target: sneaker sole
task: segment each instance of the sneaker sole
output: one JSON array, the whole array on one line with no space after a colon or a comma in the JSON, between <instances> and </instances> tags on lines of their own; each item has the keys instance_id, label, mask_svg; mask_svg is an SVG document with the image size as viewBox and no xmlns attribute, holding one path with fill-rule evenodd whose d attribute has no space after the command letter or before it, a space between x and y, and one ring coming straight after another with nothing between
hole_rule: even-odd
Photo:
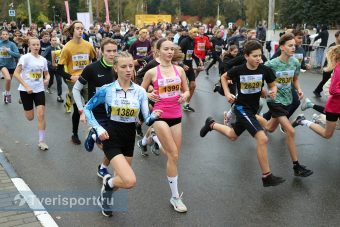
<instances>
[{"instance_id":1,"label":"sneaker sole","mask_svg":"<svg viewBox=\"0 0 340 227\"><path fill-rule=\"evenodd\" d=\"M313 171L310 171L310 173L309 171L307 175L299 175L294 173L295 176L300 177L307 177L313 174Z\"/></svg>"},{"instance_id":2,"label":"sneaker sole","mask_svg":"<svg viewBox=\"0 0 340 227\"><path fill-rule=\"evenodd\" d=\"M38 146L40 150L45 151L49 150L47 149L49 148L46 148Z\"/></svg>"},{"instance_id":3,"label":"sneaker sole","mask_svg":"<svg viewBox=\"0 0 340 227\"><path fill-rule=\"evenodd\" d=\"M139 142L137 142L137 146L138 146L140 150L140 154L144 157L148 156L148 153L145 153L148 151L143 151L140 145L139 146Z\"/></svg>"},{"instance_id":4,"label":"sneaker sole","mask_svg":"<svg viewBox=\"0 0 340 227\"><path fill-rule=\"evenodd\" d=\"M180 213L185 213L188 211L186 210L179 210L170 199L171 206L172 205L174 209L174 210Z\"/></svg>"},{"instance_id":5,"label":"sneaker sole","mask_svg":"<svg viewBox=\"0 0 340 227\"><path fill-rule=\"evenodd\" d=\"M113 215L111 214L106 214L103 207L102 206L103 194L105 190L105 187L103 183L101 190L101 196L100 194L101 200L100 205L102 214L106 217L110 217Z\"/></svg>"}]
</instances>

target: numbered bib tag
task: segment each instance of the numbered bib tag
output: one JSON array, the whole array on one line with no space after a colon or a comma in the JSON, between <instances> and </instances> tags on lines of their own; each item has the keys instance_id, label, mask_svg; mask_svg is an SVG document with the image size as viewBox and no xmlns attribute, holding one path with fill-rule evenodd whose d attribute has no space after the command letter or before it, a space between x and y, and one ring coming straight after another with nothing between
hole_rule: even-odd
<instances>
[{"instance_id":1,"label":"numbered bib tag","mask_svg":"<svg viewBox=\"0 0 340 227\"><path fill-rule=\"evenodd\" d=\"M215 51L218 52L222 52L222 46L216 45L215 46Z\"/></svg>"},{"instance_id":2,"label":"numbered bib tag","mask_svg":"<svg viewBox=\"0 0 340 227\"><path fill-rule=\"evenodd\" d=\"M29 72L29 78L32 80L38 80L42 77L42 73L40 72Z\"/></svg>"},{"instance_id":3,"label":"numbered bib tag","mask_svg":"<svg viewBox=\"0 0 340 227\"><path fill-rule=\"evenodd\" d=\"M303 59L303 54L301 53L296 53L292 56L295 58L299 61L300 65Z\"/></svg>"},{"instance_id":4,"label":"numbered bib tag","mask_svg":"<svg viewBox=\"0 0 340 227\"><path fill-rule=\"evenodd\" d=\"M89 54L76 54L78 55L73 55L72 58L73 66L73 70L83 70L89 63Z\"/></svg>"},{"instance_id":5,"label":"numbered bib tag","mask_svg":"<svg viewBox=\"0 0 340 227\"><path fill-rule=\"evenodd\" d=\"M238 42L240 50L241 49L243 49L245 41L243 40Z\"/></svg>"},{"instance_id":6,"label":"numbered bib tag","mask_svg":"<svg viewBox=\"0 0 340 227\"><path fill-rule=\"evenodd\" d=\"M197 45L197 50L200 51L205 51L205 42L198 42Z\"/></svg>"},{"instance_id":7,"label":"numbered bib tag","mask_svg":"<svg viewBox=\"0 0 340 227\"><path fill-rule=\"evenodd\" d=\"M139 111L139 104L137 100L133 100L124 98L115 98L117 99L113 99L111 109L111 120L120 122L124 122L128 123L135 122L137 117L138 117Z\"/></svg>"},{"instance_id":8,"label":"numbered bib tag","mask_svg":"<svg viewBox=\"0 0 340 227\"><path fill-rule=\"evenodd\" d=\"M186 55L186 60L188 60L188 61L192 60L193 50L187 50Z\"/></svg>"},{"instance_id":9,"label":"numbered bib tag","mask_svg":"<svg viewBox=\"0 0 340 227\"><path fill-rule=\"evenodd\" d=\"M136 49L138 57L139 56L147 56L147 47L138 47Z\"/></svg>"},{"instance_id":10,"label":"numbered bib tag","mask_svg":"<svg viewBox=\"0 0 340 227\"><path fill-rule=\"evenodd\" d=\"M0 49L0 58L11 58L10 54L6 51L4 49Z\"/></svg>"},{"instance_id":11,"label":"numbered bib tag","mask_svg":"<svg viewBox=\"0 0 340 227\"><path fill-rule=\"evenodd\" d=\"M259 74L255 75L241 75L240 78L240 89L242 94L252 94L261 92L263 80L262 82L263 75L262 74Z\"/></svg>"},{"instance_id":12,"label":"numbered bib tag","mask_svg":"<svg viewBox=\"0 0 340 227\"><path fill-rule=\"evenodd\" d=\"M158 80L159 88L159 96L162 98L168 98L175 97L180 95L181 85L181 79L178 77L170 77L172 78L168 78L160 79Z\"/></svg>"},{"instance_id":13,"label":"numbered bib tag","mask_svg":"<svg viewBox=\"0 0 340 227\"><path fill-rule=\"evenodd\" d=\"M288 70L290 71L277 71L276 74L276 84L278 88L285 88L290 87L293 80L294 75L294 71L292 70Z\"/></svg>"}]
</instances>

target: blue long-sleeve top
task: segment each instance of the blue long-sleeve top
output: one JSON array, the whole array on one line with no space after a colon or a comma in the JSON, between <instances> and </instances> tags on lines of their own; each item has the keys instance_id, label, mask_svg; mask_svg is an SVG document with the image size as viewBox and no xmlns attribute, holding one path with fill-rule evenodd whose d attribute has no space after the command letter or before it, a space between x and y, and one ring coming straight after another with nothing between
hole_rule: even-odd
<instances>
[{"instance_id":1,"label":"blue long-sleeve top","mask_svg":"<svg viewBox=\"0 0 340 227\"><path fill-rule=\"evenodd\" d=\"M98 89L96 93L87 103L84 108L84 112L88 122L96 131L99 136L106 131L102 126L101 127L95 118L92 110L100 104L105 104L107 112L111 114L111 109L113 100L126 99L134 100L138 102L138 107L142 114L146 124L151 125L156 118L154 114L150 114L148 106L148 100L146 91L140 86L132 82L129 88L126 92L120 86L117 79L115 82L105 85ZM138 117L139 112L133 115L138 116L134 120L135 123Z\"/></svg>"},{"instance_id":2,"label":"blue long-sleeve top","mask_svg":"<svg viewBox=\"0 0 340 227\"><path fill-rule=\"evenodd\" d=\"M16 67L16 63L15 58L19 58L20 56L20 54L16 44L8 40L0 40L0 66L4 66L9 69L15 69ZM8 52L7 53L3 52L2 51L3 48L7 48L8 50Z\"/></svg>"}]
</instances>

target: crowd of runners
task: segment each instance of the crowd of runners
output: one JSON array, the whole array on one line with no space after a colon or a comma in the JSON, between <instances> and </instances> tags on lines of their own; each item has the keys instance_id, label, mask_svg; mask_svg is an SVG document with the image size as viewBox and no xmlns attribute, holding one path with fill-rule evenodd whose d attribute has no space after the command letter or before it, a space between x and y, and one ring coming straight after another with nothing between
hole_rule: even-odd
<instances>
[{"instance_id":1,"label":"crowd of runners","mask_svg":"<svg viewBox=\"0 0 340 227\"><path fill-rule=\"evenodd\" d=\"M156 155L164 154L167 159L165 169L171 193L170 202L177 212L186 212L187 208L178 189L178 160L181 152L183 111L194 112L197 107L190 104L196 89L196 79L203 70L208 77L212 66L218 64L217 72L221 80L211 89L226 98L224 117L224 123L218 123L211 117L207 117L200 132L200 136L205 137L212 129L234 141L246 130L256 139L256 153L262 175L261 179L264 187L279 185L286 180L271 173L267 155L268 143L268 134L279 128L283 133L292 162L294 175L300 177L309 177L314 172L300 163L295 142L296 126L306 126L322 137L329 139L339 126L340 112L340 31L335 32L335 40L325 52L326 60L323 67L323 79L313 92L316 97L320 97L322 90L327 97L327 101L324 106L316 105L305 95L299 80L301 71L311 69L304 44L306 37L305 31L297 29L287 30L278 41L278 48L273 56L264 55L264 49L266 48L265 35L261 29L231 28L199 24L185 26L174 24L149 25L139 29L132 25L109 24L105 23L93 25L86 32L82 21L74 21L62 28L46 25L40 29L33 23L28 29L24 25L19 30L14 22L3 24L0 41L0 70L4 81L2 91L4 106L19 102L23 107L25 116L30 122L36 114L38 121L38 147L43 151L49 150L45 138L46 125L45 118L45 93L52 95L52 87L55 78L57 86L56 102L64 103L64 111L72 114L72 131L69 136L74 145L83 144L77 133L80 121L90 126L88 135L83 142L86 151L92 151L96 146L103 151L103 160L98 166L97 175L104 180L101 190L102 212L104 216L112 216L112 208L107 201L118 188L130 189L136 185L136 176L131 166L136 142L142 157L149 155L148 148ZM300 106L302 111L314 108L319 114L313 114L313 119L308 120L301 114L295 119L289 119ZM13 75L19 83L20 100L12 100L11 95L17 88L10 88ZM269 108L267 113L260 112L265 102ZM314 39L325 39L324 30ZM66 83L67 91L62 91L63 83ZM114 171L112 175L108 169L110 165Z\"/></svg>"}]
</instances>

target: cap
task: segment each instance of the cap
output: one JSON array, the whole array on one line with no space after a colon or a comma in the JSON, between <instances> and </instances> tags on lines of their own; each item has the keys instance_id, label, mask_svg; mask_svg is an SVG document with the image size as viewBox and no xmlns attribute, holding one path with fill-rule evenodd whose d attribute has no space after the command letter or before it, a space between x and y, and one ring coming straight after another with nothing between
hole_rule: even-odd
<instances>
[{"instance_id":1,"label":"cap","mask_svg":"<svg viewBox=\"0 0 340 227\"><path fill-rule=\"evenodd\" d=\"M52 28L51 25L48 24L44 27L47 29L51 29Z\"/></svg>"}]
</instances>

